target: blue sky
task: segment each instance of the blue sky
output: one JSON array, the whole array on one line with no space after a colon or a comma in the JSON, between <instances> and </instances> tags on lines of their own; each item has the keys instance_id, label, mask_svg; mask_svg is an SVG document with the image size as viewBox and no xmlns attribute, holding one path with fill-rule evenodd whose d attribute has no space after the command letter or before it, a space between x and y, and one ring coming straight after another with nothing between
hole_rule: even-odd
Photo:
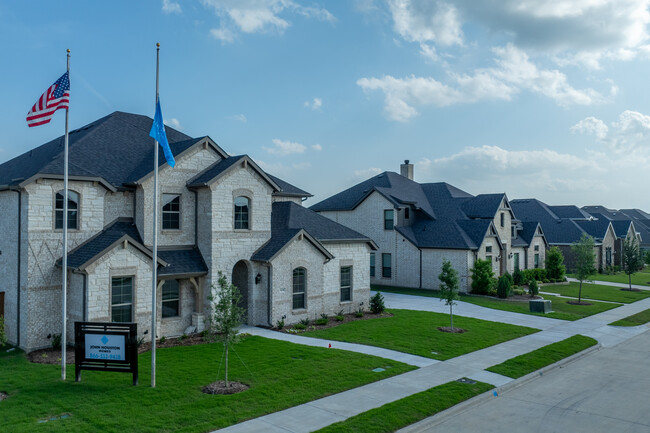
<instances>
[{"instance_id":1,"label":"blue sky","mask_svg":"<svg viewBox=\"0 0 650 433\"><path fill-rule=\"evenodd\" d=\"M64 113L57 113L51 124L28 129L24 116L41 93L65 71L65 49L71 48L71 128L79 127L117 110L153 116L155 89L155 42L161 42L161 101L165 122L191 136L209 135L230 154L250 154L265 170L315 194L309 205L384 170L398 171L404 158L414 163L417 182L445 181L472 193L506 192L511 199L535 197L552 204L603 205L614 208L650 208L647 191L650 156L650 102L647 71L650 60L649 0L459 0L453 1L409 0L307 1L278 0L151 0L99 2L4 2L0 4L0 45L6 62L0 73L4 85L0 121L4 133L0 143L0 163L63 134Z\"/></svg>"}]
</instances>

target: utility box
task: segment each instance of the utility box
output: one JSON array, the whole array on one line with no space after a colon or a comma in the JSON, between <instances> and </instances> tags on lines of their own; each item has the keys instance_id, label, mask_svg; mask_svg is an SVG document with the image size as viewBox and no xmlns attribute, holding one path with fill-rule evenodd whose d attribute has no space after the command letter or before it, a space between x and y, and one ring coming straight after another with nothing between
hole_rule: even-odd
<instances>
[{"instance_id":1,"label":"utility box","mask_svg":"<svg viewBox=\"0 0 650 433\"><path fill-rule=\"evenodd\" d=\"M552 312L551 300L538 299L534 299L529 301L529 308L530 312L540 312L546 314Z\"/></svg>"}]
</instances>

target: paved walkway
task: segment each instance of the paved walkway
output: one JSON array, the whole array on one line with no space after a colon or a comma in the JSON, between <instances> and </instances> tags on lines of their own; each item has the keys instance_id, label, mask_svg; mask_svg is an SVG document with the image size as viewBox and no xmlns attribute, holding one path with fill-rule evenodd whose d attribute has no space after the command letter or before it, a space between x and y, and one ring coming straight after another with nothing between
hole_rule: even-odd
<instances>
[{"instance_id":1,"label":"paved walkway","mask_svg":"<svg viewBox=\"0 0 650 433\"><path fill-rule=\"evenodd\" d=\"M649 298L576 321L569 322L478 307L472 304L460 303L454 314L541 328L542 331L442 362L437 362L419 369L310 402L228 427L219 431L232 433L275 432L307 433L402 398L463 377L467 377L500 386L509 383L512 379L485 371L486 368L576 334L582 334L595 338L605 347L611 347L648 330L647 326L625 328L608 326L607 324L643 310L650 308ZM385 294L386 307L391 308L400 308L430 311L437 311L438 305L443 303L437 299L395 294ZM302 342L306 338L309 345L316 345L311 338L303 337L296 342ZM357 345L350 345L353 350Z\"/></svg>"},{"instance_id":2,"label":"paved walkway","mask_svg":"<svg viewBox=\"0 0 650 433\"><path fill-rule=\"evenodd\" d=\"M625 283L608 282L606 281L589 280L584 283L593 284L610 286L612 287L629 288L629 284ZM632 288L643 290L650 290L650 287L648 286L632 284ZM572 282L578 282L578 280L574 278L567 277L567 281Z\"/></svg>"}]
</instances>

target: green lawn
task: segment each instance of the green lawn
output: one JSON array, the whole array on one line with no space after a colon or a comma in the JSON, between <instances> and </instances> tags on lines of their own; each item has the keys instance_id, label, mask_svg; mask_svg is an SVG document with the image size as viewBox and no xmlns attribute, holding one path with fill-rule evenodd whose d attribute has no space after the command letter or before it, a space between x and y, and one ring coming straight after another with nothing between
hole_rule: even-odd
<instances>
[{"instance_id":1,"label":"green lawn","mask_svg":"<svg viewBox=\"0 0 650 433\"><path fill-rule=\"evenodd\" d=\"M331 328L306 332L300 335L331 340L365 344L436 359L445 360L536 332L536 329L458 316L454 316L454 326L468 331L462 334L442 332L436 328L450 325L449 315L445 314L407 310L387 310L395 316L350 322Z\"/></svg>"},{"instance_id":2,"label":"green lawn","mask_svg":"<svg viewBox=\"0 0 650 433\"><path fill-rule=\"evenodd\" d=\"M650 296L650 290L646 291L631 291L621 290L621 288L587 283L583 283L582 288L582 298L596 299L597 300L624 303L629 303L644 299ZM539 291L555 293L565 296L578 298L579 283L573 282L567 285L545 285L541 287Z\"/></svg>"},{"instance_id":3,"label":"green lawn","mask_svg":"<svg viewBox=\"0 0 650 433\"><path fill-rule=\"evenodd\" d=\"M248 337L236 346L236 352L247 365L247 369L231 351L229 378L251 384L250 390L231 396L207 395L202 393L201 388L216 379L223 346L213 344L157 349L157 388L150 388L150 351L139 356L140 386L131 386L131 374L83 371L81 383L74 383L74 365L69 365L67 382L60 381L60 365L29 364L23 352L0 352L0 390L8 392L9 398L0 402L0 431L20 432L206 432L297 405L408 371L415 367L380 358L344 351L310 347L256 337ZM41 423L37 421L70 413L70 418ZM371 372L376 367L391 367L380 373Z\"/></svg>"},{"instance_id":4,"label":"green lawn","mask_svg":"<svg viewBox=\"0 0 650 433\"><path fill-rule=\"evenodd\" d=\"M341 422L336 423L317 431L317 433L338 433L342 432L351 433L384 433L393 432L444 410L470 398L490 390L494 387L489 384L478 382L471 384L454 381L441 385L382 406L360 414Z\"/></svg>"},{"instance_id":5,"label":"green lawn","mask_svg":"<svg viewBox=\"0 0 650 433\"><path fill-rule=\"evenodd\" d=\"M540 348L525 354L510 359L500 364L487 368L486 370L515 379L554 363L597 344L597 341L589 337L579 335L575 335L566 339Z\"/></svg>"},{"instance_id":6,"label":"green lawn","mask_svg":"<svg viewBox=\"0 0 650 433\"><path fill-rule=\"evenodd\" d=\"M645 324L650 322L650 309L639 312L639 313L629 316L618 321L609 324L615 326L637 326Z\"/></svg>"},{"instance_id":7,"label":"green lawn","mask_svg":"<svg viewBox=\"0 0 650 433\"><path fill-rule=\"evenodd\" d=\"M614 282L619 283L628 284L628 275L623 272L618 272L618 273L609 275L607 274L601 274L599 273L592 276L591 280L599 281ZM633 274L631 279L633 284L646 286L650 286L650 271L646 270ZM568 277L576 278L575 274L567 274Z\"/></svg>"},{"instance_id":8,"label":"green lawn","mask_svg":"<svg viewBox=\"0 0 650 433\"><path fill-rule=\"evenodd\" d=\"M483 296L469 295L461 294L460 300L466 302L488 308L526 314L535 315L557 319L573 321L620 306L617 304L598 302L591 302L592 305L574 305L568 304L569 299L562 298L546 294L545 299L550 299L552 302L553 313L544 314L530 312L528 301L522 301L504 300ZM432 290L404 288L383 286L372 286L372 290L378 291L436 298L440 298L440 292Z\"/></svg>"}]
</instances>

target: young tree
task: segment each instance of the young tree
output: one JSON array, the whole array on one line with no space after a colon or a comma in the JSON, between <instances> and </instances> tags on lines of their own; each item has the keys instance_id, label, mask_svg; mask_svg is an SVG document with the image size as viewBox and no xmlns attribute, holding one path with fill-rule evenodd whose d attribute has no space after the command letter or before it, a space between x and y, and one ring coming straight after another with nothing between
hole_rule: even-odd
<instances>
[{"instance_id":1,"label":"young tree","mask_svg":"<svg viewBox=\"0 0 650 433\"><path fill-rule=\"evenodd\" d=\"M576 276L579 281L579 294L578 305L581 301L581 290L583 282L596 272L594 265L595 260L594 245L595 247L594 239L585 233L583 233L579 241L570 246L575 257L575 272Z\"/></svg>"},{"instance_id":2,"label":"young tree","mask_svg":"<svg viewBox=\"0 0 650 433\"><path fill-rule=\"evenodd\" d=\"M566 268L564 264L563 265L564 259L563 254L557 246L552 246L549 250L546 257L545 266L547 274L547 278L554 280L561 280L565 277Z\"/></svg>"},{"instance_id":3,"label":"young tree","mask_svg":"<svg viewBox=\"0 0 650 433\"><path fill-rule=\"evenodd\" d=\"M472 281L471 285L473 293L480 294L488 294L489 289L493 287L495 283L494 274L492 268L492 264L490 260L485 260L477 259L474 264L474 266L471 270L472 277Z\"/></svg>"},{"instance_id":4,"label":"young tree","mask_svg":"<svg viewBox=\"0 0 650 433\"><path fill-rule=\"evenodd\" d=\"M209 318L209 326L211 333L217 341L223 341L225 352L225 387L229 388L228 377L228 360L229 346L239 341L239 327L241 324L245 310L239 306L241 298L241 294L238 288L232 284L228 283L224 274L219 270L218 277L218 284L214 296L210 295L211 306L211 310Z\"/></svg>"},{"instance_id":5,"label":"young tree","mask_svg":"<svg viewBox=\"0 0 650 433\"><path fill-rule=\"evenodd\" d=\"M454 301L459 299L459 285L458 272L452 267L451 262L445 259L443 262L442 271L438 277L440 281L441 301L444 300L450 309L451 330L454 331L453 322L453 315L452 308L455 303Z\"/></svg>"},{"instance_id":6,"label":"young tree","mask_svg":"<svg viewBox=\"0 0 650 433\"><path fill-rule=\"evenodd\" d=\"M623 261L622 265L625 272L628 276L629 285L629 289L632 290L631 279L631 275L637 272L639 268L643 265L644 259L641 253L638 241L634 238L626 238L623 244L622 255Z\"/></svg>"}]
</instances>

